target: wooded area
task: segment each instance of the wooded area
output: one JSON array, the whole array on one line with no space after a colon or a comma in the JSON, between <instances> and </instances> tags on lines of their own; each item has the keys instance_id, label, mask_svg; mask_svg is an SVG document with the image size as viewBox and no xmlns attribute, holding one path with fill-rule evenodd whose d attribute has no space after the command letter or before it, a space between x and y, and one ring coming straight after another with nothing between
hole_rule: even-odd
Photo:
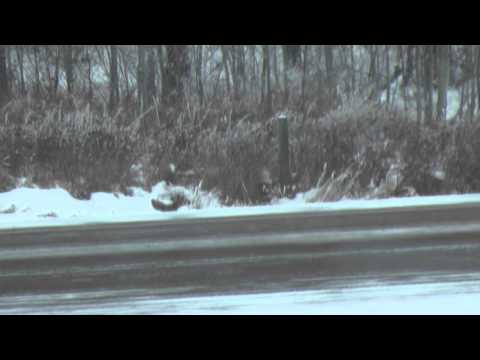
<instances>
[{"instance_id":1,"label":"wooded area","mask_svg":"<svg viewBox=\"0 0 480 360\"><path fill-rule=\"evenodd\" d=\"M136 105L137 114L152 111L152 106L159 103L163 106L185 106L185 102L202 106L214 102L229 102L233 109L246 101L250 104L262 105L266 115L291 107L305 110L311 105L321 113L357 97L375 99L383 88L387 91L387 104L395 100L387 85L402 75L403 87L413 83L418 90L418 105L425 104L420 119L427 123L445 117L446 91L450 85L462 91L462 116L470 116L479 106L479 46L469 45L214 45L1 45L0 50L0 94L3 104L12 98L27 94L52 101L68 93L108 104L113 113L119 106ZM433 89L439 90L439 99L434 110L432 100Z\"/></svg>"},{"instance_id":2,"label":"wooded area","mask_svg":"<svg viewBox=\"0 0 480 360\"><path fill-rule=\"evenodd\" d=\"M366 180L367 170L362 170L362 189L372 182L377 186L385 179L393 158L401 156L404 170L418 163L418 159L406 165L408 142L418 141L409 149L423 161L426 173L432 172L430 167L439 162L455 181L440 188L430 184L427 193L475 190L476 178L462 173L468 169L455 167L453 158L471 163L476 163L476 150L464 149L460 157L459 136L474 134L480 108L480 47L475 45L0 45L0 104L2 108L2 142L3 172L14 178L34 172L36 182L51 184L53 180L62 180L67 188L77 188L84 182L90 184L85 193L110 188L108 181L127 186L131 166L141 162L149 185L165 176L165 163L174 162L180 171L194 170L207 183L212 182L226 196L242 201L253 202L262 196L255 195L259 175L276 155L276 118L279 113L288 114L291 140L290 160L294 181L304 189L319 184L321 176L339 175L362 161L355 158L370 151L379 152ZM94 179L103 168L101 158L111 164L103 185ZM375 147L391 136L396 147L380 151ZM427 141L430 153L422 159L419 141ZM73 170L70 162L87 167L88 171ZM269 165L269 171L278 179L279 168ZM238 179L219 186L218 178ZM414 181L407 184L418 192L421 186ZM457 182L461 172L464 179L461 186ZM359 146L357 137L367 138ZM50 172L41 180L38 173ZM250 159L256 159L259 164L252 165ZM344 119L355 118L347 124ZM42 170L31 170L38 165ZM437 160L439 150L443 157ZM380 116L383 124L377 125Z\"/></svg>"}]
</instances>

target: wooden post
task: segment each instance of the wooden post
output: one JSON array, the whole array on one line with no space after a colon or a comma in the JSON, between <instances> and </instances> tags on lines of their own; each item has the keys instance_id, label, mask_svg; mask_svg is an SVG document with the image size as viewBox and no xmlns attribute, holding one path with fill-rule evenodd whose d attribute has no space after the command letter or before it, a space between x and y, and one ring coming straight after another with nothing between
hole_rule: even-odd
<instances>
[{"instance_id":1,"label":"wooden post","mask_svg":"<svg viewBox=\"0 0 480 360\"><path fill-rule=\"evenodd\" d=\"M290 176L289 159L289 150L288 127L288 119L285 114L281 114L278 118L279 140L279 178L282 189L286 186L290 184L291 180Z\"/></svg>"}]
</instances>

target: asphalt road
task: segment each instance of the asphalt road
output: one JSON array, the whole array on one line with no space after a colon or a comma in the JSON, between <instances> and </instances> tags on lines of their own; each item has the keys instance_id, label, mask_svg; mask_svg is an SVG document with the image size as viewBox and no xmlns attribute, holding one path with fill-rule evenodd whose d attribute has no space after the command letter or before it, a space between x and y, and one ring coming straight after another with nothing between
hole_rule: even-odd
<instances>
[{"instance_id":1,"label":"asphalt road","mask_svg":"<svg viewBox=\"0 0 480 360\"><path fill-rule=\"evenodd\" d=\"M0 312L10 310L21 303L32 308L65 303L65 301L89 303L93 306L100 301L129 296L153 296L159 298L173 298L209 295L255 293L336 288L354 286L357 281L374 280L393 283L413 281L427 275L431 277L455 274L455 279L461 280L463 274L480 273L480 204L416 207L396 209L337 211L214 219L204 219L118 224L101 224L55 228L21 229L0 232ZM68 294L77 294L69 299Z\"/></svg>"}]
</instances>

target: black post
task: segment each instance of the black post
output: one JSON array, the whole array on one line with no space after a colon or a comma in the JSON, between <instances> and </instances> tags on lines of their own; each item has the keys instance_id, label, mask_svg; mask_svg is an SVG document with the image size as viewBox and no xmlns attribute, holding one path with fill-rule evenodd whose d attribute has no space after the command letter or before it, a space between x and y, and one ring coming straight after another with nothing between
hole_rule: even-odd
<instances>
[{"instance_id":1,"label":"black post","mask_svg":"<svg viewBox=\"0 0 480 360\"><path fill-rule=\"evenodd\" d=\"M278 117L279 133L279 178L282 189L286 186L290 184L291 180L290 178L289 157L289 150L288 127L288 119L286 115L282 114Z\"/></svg>"}]
</instances>

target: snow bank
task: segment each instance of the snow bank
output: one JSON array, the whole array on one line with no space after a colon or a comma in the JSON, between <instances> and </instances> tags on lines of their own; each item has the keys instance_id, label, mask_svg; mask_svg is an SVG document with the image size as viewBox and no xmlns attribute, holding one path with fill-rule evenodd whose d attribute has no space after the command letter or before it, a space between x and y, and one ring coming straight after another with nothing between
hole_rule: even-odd
<instances>
[{"instance_id":1,"label":"snow bank","mask_svg":"<svg viewBox=\"0 0 480 360\"><path fill-rule=\"evenodd\" d=\"M359 209L375 209L418 206L459 204L466 203L480 203L480 194L396 198L376 200L344 200L336 202L314 203L308 203L309 192L296 195L296 199L282 199L275 201L272 205L243 207L223 207L214 195L195 190L168 186L163 181L154 187L150 193L138 188L132 188L133 196L126 196L121 194L101 193L94 193L90 200L78 200L74 198L66 191L60 188L50 189L42 189L21 187L5 193L0 193L0 229L29 227L73 225L93 223L111 223L120 222L222 217L319 211ZM165 198L165 194L174 191L182 191L188 199L193 200L193 205L180 207L176 212L161 212L154 209L151 204L151 199Z\"/></svg>"},{"instance_id":2,"label":"snow bank","mask_svg":"<svg viewBox=\"0 0 480 360\"><path fill-rule=\"evenodd\" d=\"M0 194L0 228L13 228L43 226L51 226L72 225L90 223L101 223L169 219L181 214L196 210L186 207L182 208L174 215L157 211L152 208L150 200L161 197L172 191L182 191L187 198L197 201L196 206L220 206L218 200L213 195L204 193L196 194L194 190L177 187L171 187L162 182L153 187L152 192L147 192L140 188L132 188L133 196L126 196L122 194L102 193L93 193L90 200L79 200L72 197L68 192L61 188L49 189L28 188L22 187Z\"/></svg>"}]
</instances>

